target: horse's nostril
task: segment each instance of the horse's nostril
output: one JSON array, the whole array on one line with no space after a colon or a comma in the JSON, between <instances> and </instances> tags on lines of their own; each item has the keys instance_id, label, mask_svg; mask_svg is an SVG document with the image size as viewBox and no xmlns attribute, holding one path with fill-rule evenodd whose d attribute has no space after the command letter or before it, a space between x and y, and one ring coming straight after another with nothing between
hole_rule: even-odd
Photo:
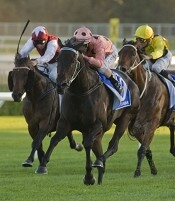
<instances>
[{"instance_id":1,"label":"horse's nostril","mask_svg":"<svg viewBox=\"0 0 175 201\"><path fill-rule=\"evenodd\" d=\"M12 93L12 98L13 98L15 102L20 102L22 98L23 93L19 92L17 93Z\"/></svg>"}]
</instances>

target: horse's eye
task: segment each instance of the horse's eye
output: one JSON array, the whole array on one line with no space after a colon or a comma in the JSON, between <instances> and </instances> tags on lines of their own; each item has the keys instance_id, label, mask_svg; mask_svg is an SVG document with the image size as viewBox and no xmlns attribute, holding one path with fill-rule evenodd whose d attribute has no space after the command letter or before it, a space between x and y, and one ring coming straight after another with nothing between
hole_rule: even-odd
<instances>
[{"instance_id":1,"label":"horse's eye","mask_svg":"<svg viewBox=\"0 0 175 201\"><path fill-rule=\"evenodd\" d=\"M75 64L76 62L76 60L74 58L72 61L72 64Z\"/></svg>"}]
</instances>

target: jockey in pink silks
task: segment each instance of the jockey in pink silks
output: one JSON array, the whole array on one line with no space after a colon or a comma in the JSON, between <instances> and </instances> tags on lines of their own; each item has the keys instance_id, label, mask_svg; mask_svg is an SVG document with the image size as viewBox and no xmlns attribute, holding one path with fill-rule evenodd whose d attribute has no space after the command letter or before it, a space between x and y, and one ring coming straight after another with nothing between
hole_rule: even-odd
<instances>
[{"instance_id":1,"label":"jockey in pink silks","mask_svg":"<svg viewBox=\"0 0 175 201\"><path fill-rule=\"evenodd\" d=\"M113 44L107 37L100 35L92 35L91 31L87 28L85 27L81 27L74 32L74 37L75 37L77 41L81 41L85 44L80 48L80 52L83 53L84 58L92 65L101 73L105 75L111 82L119 93L121 94L122 90L122 87L114 77L110 68L112 66L113 66L118 56L118 52L116 47Z\"/></svg>"}]
</instances>

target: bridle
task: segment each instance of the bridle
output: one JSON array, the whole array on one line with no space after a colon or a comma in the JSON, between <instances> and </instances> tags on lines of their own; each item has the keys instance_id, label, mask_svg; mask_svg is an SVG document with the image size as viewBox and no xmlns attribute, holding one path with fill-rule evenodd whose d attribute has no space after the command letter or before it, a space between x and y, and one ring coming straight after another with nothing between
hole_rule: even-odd
<instances>
[{"instance_id":1,"label":"bridle","mask_svg":"<svg viewBox=\"0 0 175 201\"><path fill-rule=\"evenodd\" d=\"M141 63L142 65L142 62L146 59L142 59L139 63L136 58L133 63L126 72L126 73L130 74L131 72L132 71L137 68ZM137 54L137 49L134 45L128 44L127 44L123 46L120 51L125 47L129 47L127 46L134 48L134 49L136 52ZM119 66L118 66L119 68L121 67Z\"/></svg>"},{"instance_id":2,"label":"bridle","mask_svg":"<svg viewBox=\"0 0 175 201\"><path fill-rule=\"evenodd\" d=\"M75 50L74 48L68 47L62 47L60 51L71 51L75 53L76 55L76 64L74 72L72 76L68 82L67 84L68 88L71 84L76 78L81 71L82 69L86 67L85 64L82 66L80 65L80 61L78 59L80 54L79 51ZM100 82L96 82L98 83L87 91L78 95L83 96L84 96L88 95L98 88L98 87L102 85L102 84L101 80ZM67 90L66 92L70 94L70 95L74 95L76 94L74 94L71 92ZM77 96L77 93L76 95Z\"/></svg>"},{"instance_id":3,"label":"bridle","mask_svg":"<svg viewBox=\"0 0 175 201\"><path fill-rule=\"evenodd\" d=\"M76 78L80 72L85 66L84 64L81 68L80 63L78 60L79 54L79 52L72 48L68 47L64 47L59 51L71 51L75 53L76 55L76 64L73 75L71 77L67 84L69 87L70 85Z\"/></svg>"},{"instance_id":4,"label":"bridle","mask_svg":"<svg viewBox=\"0 0 175 201\"><path fill-rule=\"evenodd\" d=\"M129 68L129 69L125 71L127 74L131 74L132 71L136 69L139 65L143 63L144 60L145 62L145 59L142 59L142 60L138 62L136 58L135 59L133 63ZM141 99L146 89L148 82L148 74L149 76L149 82L151 78L151 74L150 69L147 69L146 72L146 78L144 87L142 92L140 96ZM137 49L134 45L128 44L127 44L123 46L120 51L125 47L130 47L134 48L134 49L136 52L137 54ZM121 67L119 64L118 68L120 69Z\"/></svg>"}]
</instances>

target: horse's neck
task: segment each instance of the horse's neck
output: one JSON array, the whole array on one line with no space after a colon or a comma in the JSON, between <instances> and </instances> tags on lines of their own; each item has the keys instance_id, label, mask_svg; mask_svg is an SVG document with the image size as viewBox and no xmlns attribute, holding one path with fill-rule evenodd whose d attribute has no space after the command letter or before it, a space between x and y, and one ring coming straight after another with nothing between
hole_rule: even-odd
<instances>
[{"instance_id":1,"label":"horse's neck","mask_svg":"<svg viewBox=\"0 0 175 201\"><path fill-rule=\"evenodd\" d=\"M76 78L72 83L70 87L70 90L75 93L84 93L88 91L94 87L94 86L98 84L99 80L98 74L97 74L95 70L91 69L89 68L91 67L84 66Z\"/></svg>"},{"instance_id":2,"label":"horse's neck","mask_svg":"<svg viewBox=\"0 0 175 201\"><path fill-rule=\"evenodd\" d=\"M36 101L37 99L41 99L42 95L43 97L44 95L47 91L49 87L49 83L52 82L46 79L48 78L46 78L39 73L40 72L35 72L35 76L33 86L31 89L32 90L27 91L26 93L29 99L32 100Z\"/></svg>"},{"instance_id":3,"label":"horse's neck","mask_svg":"<svg viewBox=\"0 0 175 201\"><path fill-rule=\"evenodd\" d=\"M140 92L142 92L144 88L146 81L146 72L141 64L137 67L137 68L132 71L131 76L132 80L136 83L138 87Z\"/></svg>"}]
</instances>

